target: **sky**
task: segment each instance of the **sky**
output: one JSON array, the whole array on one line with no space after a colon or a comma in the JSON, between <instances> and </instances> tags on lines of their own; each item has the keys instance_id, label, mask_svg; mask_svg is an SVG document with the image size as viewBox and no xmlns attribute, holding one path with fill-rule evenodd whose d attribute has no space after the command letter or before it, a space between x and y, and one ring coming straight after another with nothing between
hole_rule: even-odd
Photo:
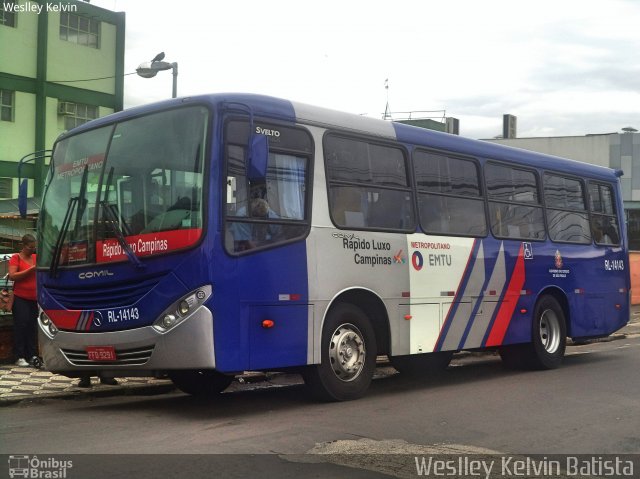
<instances>
[{"instance_id":1,"label":"sky","mask_svg":"<svg viewBox=\"0 0 640 479\"><path fill-rule=\"evenodd\" d=\"M567 136L618 132L625 127L640 127L640 1L634 0L481 0L324 0L318 3L307 0L91 0L92 5L126 13L125 73L129 73L164 50L165 61L178 63L178 96L222 92L243 92L265 94L339 110L381 118L387 103L397 120L411 111L433 111L460 119L460 135L472 138L492 138L502 134L502 114L518 116L518 137ZM169 70L150 80L133 75L125 76L125 108L171 97L172 76Z\"/></svg>"}]
</instances>

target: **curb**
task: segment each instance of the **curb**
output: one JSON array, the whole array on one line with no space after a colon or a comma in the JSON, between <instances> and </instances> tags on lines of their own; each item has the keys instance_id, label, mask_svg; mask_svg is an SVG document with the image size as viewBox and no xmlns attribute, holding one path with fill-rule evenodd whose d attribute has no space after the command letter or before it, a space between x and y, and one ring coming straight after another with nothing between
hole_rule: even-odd
<instances>
[{"instance_id":1,"label":"curb","mask_svg":"<svg viewBox=\"0 0 640 479\"><path fill-rule=\"evenodd\" d=\"M0 408L19 403L38 403L48 399L65 399L72 400L87 397L106 397L136 395L151 395L168 393L176 390L176 387L169 380L164 384L145 384L121 386L93 386L92 388L54 392L38 395L26 395L4 398L0 398Z\"/></svg>"}]
</instances>

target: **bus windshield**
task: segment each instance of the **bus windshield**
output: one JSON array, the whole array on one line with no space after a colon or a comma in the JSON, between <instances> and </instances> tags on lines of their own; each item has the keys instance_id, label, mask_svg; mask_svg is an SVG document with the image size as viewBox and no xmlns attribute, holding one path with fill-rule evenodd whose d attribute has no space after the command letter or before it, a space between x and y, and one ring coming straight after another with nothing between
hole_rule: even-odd
<instances>
[{"instance_id":1,"label":"bus windshield","mask_svg":"<svg viewBox=\"0 0 640 479\"><path fill-rule=\"evenodd\" d=\"M209 111L201 106L191 106L148 115L105 126L62 139L55 147L40 219L42 235L38 263L41 267L71 266L123 260L130 256L149 256L195 245L202 234L203 212L203 175Z\"/></svg>"}]
</instances>

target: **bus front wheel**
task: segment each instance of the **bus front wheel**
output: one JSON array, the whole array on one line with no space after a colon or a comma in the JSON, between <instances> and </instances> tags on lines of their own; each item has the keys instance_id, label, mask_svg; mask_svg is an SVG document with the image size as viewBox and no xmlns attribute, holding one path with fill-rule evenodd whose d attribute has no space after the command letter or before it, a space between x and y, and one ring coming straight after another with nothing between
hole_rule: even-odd
<instances>
[{"instance_id":1,"label":"bus front wheel","mask_svg":"<svg viewBox=\"0 0 640 479\"><path fill-rule=\"evenodd\" d=\"M177 388L188 394L199 396L214 396L221 392L229 386L233 380L233 376L228 376L213 370L181 370L169 372L169 377Z\"/></svg>"},{"instance_id":2,"label":"bus front wheel","mask_svg":"<svg viewBox=\"0 0 640 479\"><path fill-rule=\"evenodd\" d=\"M307 367L303 374L306 383L315 398L327 401L342 401L355 399L364 395L369 386L372 379L376 364L376 347L375 336L371 325L362 310L354 305L344 303L333 306L326 319L323 329L321 347L321 364Z\"/></svg>"}]
</instances>

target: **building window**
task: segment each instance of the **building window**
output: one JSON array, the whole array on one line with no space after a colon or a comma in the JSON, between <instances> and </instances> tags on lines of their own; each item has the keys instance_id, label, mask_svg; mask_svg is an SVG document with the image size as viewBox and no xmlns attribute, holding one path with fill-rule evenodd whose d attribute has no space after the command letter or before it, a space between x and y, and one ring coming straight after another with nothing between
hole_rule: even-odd
<instances>
[{"instance_id":1,"label":"building window","mask_svg":"<svg viewBox=\"0 0 640 479\"><path fill-rule=\"evenodd\" d=\"M627 210L627 217L628 221L627 224L629 244L629 250L640 251L640 210Z\"/></svg>"},{"instance_id":2,"label":"building window","mask_svg":"<svg viewBox=\"0 0 640 479\"><path fill-rule=\"evenodd\" d=\"M0 25L4 25L10 27L16 27L16 14L14 9L15 5L15 0L10 0L8 1L4 1L0 3Z\"/></svg>"},{"instance_id":3,"label":"building window","mask_svg":"<svg viewBox=\"0 0 640 479\"><path fill-rule=\"evenodd\" d=\"M100 45L99 39L100 37L100 22L96 20L65 12L60 14L60 39L97 49Z\"/></svg>"},{"instance_id":4,"label":"building window","mask_svg":"<svg viewBox=\"0 0 640 479\"><path fill-rule=\"evenodd\" d=\"M0 177L0 199L5 199L12 198L13 192L13 178L5 177Z\"/></svg>"},{"instance_id":5,"label":"building window","mask_svg":"<svg viewBox=\"0 0 640 479\"><path fill-rule=\"evenodd\" d=\"M0 121L14 121L15 99L15 92L8 90L0 90Z\"/></svg>"},{"instance_id":6,"label":"building window","mask_svg":"<svg viewBox=\"0 0 640 479\"><path fill-rule=\"evenodd\" d=\"M59 113L64 116L64 126L65 130L70 130L91 120L98 118L98 106L76 103L62 102L59 105Z\"/></svg>"}]
</instances>

